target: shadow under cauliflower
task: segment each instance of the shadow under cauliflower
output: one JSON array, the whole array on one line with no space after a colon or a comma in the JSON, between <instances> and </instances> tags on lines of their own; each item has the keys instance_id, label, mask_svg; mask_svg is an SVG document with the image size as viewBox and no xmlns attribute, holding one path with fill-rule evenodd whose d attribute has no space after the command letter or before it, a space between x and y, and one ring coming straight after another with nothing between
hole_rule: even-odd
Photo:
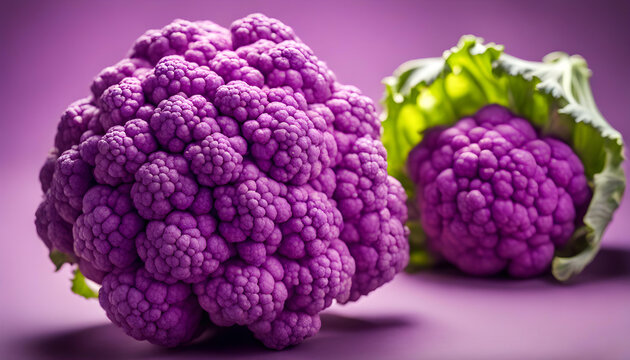
<instances>
[{"instance_id":1,"label":"shadow under cauliflower","mask_svg":"<svg viewBox=\"0 0 630 360\"><path fill-rule=\"evenodd\" d=\"M218 326L245 325L266 345L278 349L293 345L317 333L321 325L319 313L334 302L354 301L392 279L408 262L406 197L399 182L387 174L386 152L380 141L380 126L373 103L356 88L339 84L330 70L295 35L290 27L258 13L233 22L229 30L208 21L177 20L160 30L149 30L136 41L128 57L98 74L91 85L91 96L73 103L61 117L54 147L39 174L45 197L36 214L37 233L51 251L63 253L66 261L76 263L86 277L100 284L99 299L109 318L134 338L173 347L191 340L210 322Z\"/></svg>"}]
</instances>

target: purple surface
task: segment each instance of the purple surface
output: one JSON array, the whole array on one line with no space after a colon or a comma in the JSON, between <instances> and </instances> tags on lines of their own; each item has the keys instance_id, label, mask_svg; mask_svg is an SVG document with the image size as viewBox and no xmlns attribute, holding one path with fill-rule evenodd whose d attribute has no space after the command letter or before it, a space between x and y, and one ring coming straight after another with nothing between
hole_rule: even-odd
<instances>
[{"instance_id":1,"label":"purple surface","mask_svg":"<svg viewBox=\"0 0 630 360\"><path fill-rule=\"evenodd\" d=\"M245 332L237 330L208 336L203 341L183 349L167 350L132 340L108 322L98 304L70 294L67 269L55 275L32 223L41 192L36 175L52 142L59 115L71 101L88 94L90 80L103 68L122 58L135 38L147 29L163 26L174 18L211 19L223 25L257 10L286 22L331 67L342 82L358 86L371 98L379 99L383 90L380 80L406 59L438 55L455 44L461 34L472 33L505 45L511 55L537 60L554 49L584 55L594 73L592 83L597 103L606 118L630 139L627 111L630 47L630 4L620 1L539 1L517 2L498 1L386 2L225 2L219 5L210 2L114 1L98 3L61 1L53 2L1 2L0 7L0 104L4 112L0 120L0 268L0 357L9 359L138 358L344 358L447 359L470 358L630 358L630 242L628 238L629 193L604 239L605 249L588 271L569 285L558 285L546 277L524 281L467 278L450 269L403 276L356 304L333 307L324 314L321 334L286 352L267 351Z\"/></svg>"}]
</instances>

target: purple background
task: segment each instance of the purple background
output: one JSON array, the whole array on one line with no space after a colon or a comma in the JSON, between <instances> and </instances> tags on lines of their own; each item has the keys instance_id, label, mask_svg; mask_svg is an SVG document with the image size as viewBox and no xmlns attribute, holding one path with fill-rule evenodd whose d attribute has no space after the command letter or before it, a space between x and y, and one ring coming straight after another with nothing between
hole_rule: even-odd
<instances>
[{"instance_id":1,"label":"purple background","mask_svg":"<svg viewBox=\"0 0 630 360\"><path fill-rule=\"evenodd\" d=\"M471 33L505 45L510 54L535 61L554 49L584 55L593 71L592 85L597 103L607 119L630 139L628 112L630 69L630 4L622 1L544 1L423 1L225 2L105 1L101 2L41 1L1 2L0 9L0 262L0 359L37 358L218 358L231 356L242 358L386 358L403 359L436 358L454 359L465 358L630 358L630 245L629 236L630 200L628 195L604 239L605 249L588 271L570 284L560 285L547 278L519 281L500 279L470 279L448 269L398 277L395 281L357 304L333 307L325 312L321 334L286 352L267 351L240 330L207 337L202 342L183 349L168 350L133 341L109 324L97 303L70 294L67 269L55 275L43 245L36 238L33 215L41 196L36 173L52 143L58 117L69 103L86 95L93 76L125 55L135 38L147 29L161 27L177 17L193 20L210 19L227 27L234 20L257 10L285 21L333 69L341 82L356 85L377 101L384 90L379 82L402 62L414 58L440 55L442 51L454 45L462 34Z\"/></svg>"}]
</instances>

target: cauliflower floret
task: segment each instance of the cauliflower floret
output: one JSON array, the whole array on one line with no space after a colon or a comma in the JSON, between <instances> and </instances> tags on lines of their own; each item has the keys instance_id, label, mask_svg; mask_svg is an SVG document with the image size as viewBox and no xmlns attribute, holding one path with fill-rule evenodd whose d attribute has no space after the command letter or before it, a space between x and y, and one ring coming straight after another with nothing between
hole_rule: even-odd
<instances>
[{"instance_id":1,"label":"cauliflower floret","mask_svg":"<svg viewBox=\"0 0 630 360\"><path fill-rule=\"evenodd\" d=\"M51 185L50 190L54 205L60 215L66 222L73 223L80 214L82 206L82 199L86 192L93 184L92 168L80 156L77 145L66 151L57 159Z\"/></svg>"},{"instance_id":2,"label":"cauliflower floret","mask_svg":"<svg viewBox=\"0 0 630 360\"><path fill-rule=\"evenodd\" d=\"M94 177L98 182L108 184L114 186L119 184L132 182L135 174L141 165L145 163L149 155L157 150L157 143L150 129L149 125L146 121L139 119L127 121L124 126L115 126L110 128L105 135L100 138L96 146L98 151L94 157ZM91 156L86 154L81 158L91 158ZM88 151L85 147L83 151Z\"/></svg>"},{"instance_id":3,"label":"cauliflower floret","mask_svg":"<svg viewBox=\"0 0 630 360\"><path fill-rule=\"evenodd\" d=\"M169 285L154 279L143 269L132 269L108 273L103 279L102 286L99 292L99 301L111 321L122 328L129 335L139 340L147 340L155 344L166 346L175 346L193 339L198 333L202 318L202 311L189 285L180 282Z\"/></svg>"},{"instance_id":4,"label":"cauliflower floret","mask_svg":"<svg viewBox=\"0 0 630 360\"><path fill-rule=\"evenodd\" d=\"M281 87L271 87L273 88L265 87L263 90L265 91L269 103L278 102L297 109L305 111L308 109L308 105L304 96L303 92L300 90L295 90L288 86L283 86Z\"/></svg>"},{"instance_id":5,"label":"cauliflower floret","mask_svg":"<svg viewBox=\"0 0 630 360\"><path fill-rule=\"evenodd\" d=\"M141 166L134 176L136 180L131 190L133 202L140 215L146 219L163 219L168 213L174 209L184 210L191 206L198 190L198 186L194 179L189 175L189 166L183 157L160 152L156 152L151 155L148 162Z\"/></svg>"},{"instance_id":6,"label":"cauliflower floret","mask_svg":"<svg viewBox=\"0 0 630 360\"><path fill-rule=\"evenodd\" d=\"M390 281L394 275L405 267L409 258L408 230L404 225L407 217L397 218L392 216L389 208L400 209L398 197L402 194L398 191L393 196L389 195L392 182L387 174L386 152L381 143L368 136L358 139L337 167L337 187L333 196L344 219L344 226L339 238L347 243L352 255L356 260L357 272L352 284L352 290L349 300L355 300L386 282ZM399 215L407 215L399 210Z\"/></svg>"},{"instance_id":7,"label":"cauliflower floret","mask_svg":"<svg viewBox=\"0 0 630 360\"><path fill-rule=\"evenodd\" d=\"M173 153L178 153L183 151L186 145L194 140L200 140L214 132L219 131L219 127L215 120L217 112L213 104L207 101L203 96L197 95L188 98L182 95L175 95L161 102L152 115L149 122L154 133L160 145Z\"/></svg>"},{"instance_id":8,"label":"cauliflower floret","mask_svg":"<svg viewBox=\"0 0 630 360\"><path fill-rule=\"evenodd\" d=\"M85 99L79 100L70 105L62 115L57 129L57 133L55 137L55 146L58 152L62 153L73 146L78 144L82 134L87 130L88 124L93 118L98 116L98 110L87 98Z\"/></svg>"},{"instance_id":9,"label":"cauliflower floret","mask_svg":"<svg viewBox=\"0 0 630 360\"><path fill-rule=\"evenodd\" d=\"M128 120L134 118L139 110L144 104L145 98L142 88L140 79L133 77L128 77L123 79L117 84L111 86L103 92L98 101L99 106L101 110L99 120L101 125L104 130L116 125L122 125Z\"/></svg>"},{"instance_id":10,"label":"cauliflower floret","mask_svg":"<svg viewBox=\"0 0 630 360\"><path fill-rule=\"evenodd\" d=\"M239 261L231 261L222 266L215 276L206 282L198 283L194 286L194 290L198 297L201 305L209 313L211 321L219 326L244 325L263 322L269 323L275 318L277 313L282 309L287 298L287 290L283 282L284 273L281 263L273 257L269 257L264 263L258 266L249 265Z\"/></svg>"},{"instance_id":11,"label":"cauliflower floret","mask_svg":"<svg viewBox=\"0 0 630 360\"><path fill-rule=\"evenodd\" d=\"M260 265L266 261L267 255L275 252L282 238L281 230L277 224L286 222L291 215L290 206L286 198L286 186L264 176L253 164L249 163L245 167L240 180L235 185L218 187L214 189L215 208L220 221L219 228L220 233L229 243L236 243L236 247L240 256L245 262L255 265Z\"/></svg>"},{"instance_id":12,"label":"cauliflower floret","mask_svg":"<svg viewBox=\"0 0 630 360\"><path fill-rule=\"evenodd\" d=\"M335 90L330 99L326 101L326 108L330 109L334 115L334 128L342 132L354 134L359 137L369 135L374 138L378 138L380 131L380 120L375 114L374 104L369 98L361 94L359 90L352 86L338 86Z\"/></svg>"},{"instance_id":13,"label":"cauliflower floret","mask_svg":"<svg viewBox=\"0 0 630 360\"><path fill-rule=\"evenodd\" d=\"M335 79L332 73L325 64L317 59L310 48L303 43L287 40L274 46L268 43L263 47L250 46L239 49L238 55L247 60L249 65L261 71L265 76L267 85L271 87L288 86L295 90L302 90L308 103L324 102L331 96Z\"/></svg>"},{"instance_id":14,"label":"cauliflower floret","mask_svg":"<svg viewBox=\"0 0 630 360\"><path fill-rule=\"evenodd\" d=\"M68 255L74 256L73 245L72 225L61 218L58 212L54 206L53 201L50 196L50 192L48 192L45 197L44 201L40 204L36 212L35 224L38 235L50 250L56 249Z\"/></svg>"},{"instance_id":15,"label":"cauliflower floret","mask_svg":"<svg viewBox=\"0 0 630 360\"><path fill-rule=\"evenodd\" d=\"M83 161L87 163L91 166L95 166L96 155L99 153L98 147L98 143L102 137L102 135L94 133L92 130L88 130L82 134L78 148L79 154Z\"/></svg>"},{"instance_id":16,"label":"cauliflower floret","mask_svg":"<svg viewBox=\"0 0 630 360\"><path fill-rule=\"evenodd\" d=\"M279 251L282 255L292 259L300 259L306 257L315 257L324 253L330 245L331 241L338 238L342 221L341 215L328 198L324 194L306 186L304 187L290 187L286 198L291 208L291 218L281 226L283 238Z\"/></svg>"},{"instance_id":17,"label":"cauliflower floret","mask_svg":"<svg viewBox=\"0 0 630 360\"><path fill-rule=\"evenodd\" d=\"M317 128L313 120L318 121L317 117L310 118L307 113L287 105L275 102L268 105L264 112L255 120L249 120L242 125L243 135L251 144L251 153L261 170L268 172L273 179L283 182L287 182L296 185L301 185L318 176L323 168L330 166L331 158L337 155L329 153L336 150L333 137Z\"/></svg>"},{"instance_id":18,"label":"cauliflower floret","mask_svg":"<svg viewBox=\"0 0 630 360\"><path fill-rule=\"evenodd\" d=\"M221 133L213 133L200 141L189 145L186 150L184 156L191 163L191 171L196 174L200 184L207 186L213 186L224 185L236 180L239 176L242 170L243 156L248 148L245 141L241 136L229 138Z\"/></svg>"},{"instance_id":19,"label":"cauliflower floret","mask_svg":"<svg viewBox=\"0 0 630 360\"><path fill-rule=\"evenodd\" d=\"M310 315L315 315L330 306L334 299L344 303L350 296L352 276L355 272L355 262L345 243L337 239L333 239L326 250L320 255L304 258L307 260L284 260L285 277L284 281L291 294L287 303L287 308L294 311L303 311Z\"/></svg>"},{"instance_id":20,"label":"cauliflower floret","mask_svg":"<svg viewBox=\"0 0 630 360\"><path fill-rule=\"evenodd\" d=\"M267 347L278 349L284 348L288 346L300 343L307 338L315 335L321 327L321 320L319 315L311 315L301 312L282 311L271 323L262 322L251 325L249 327L257 338L261 340Z\"/></svg>"},{"instance_id":21,"label":"cauliflower floret","mask_svg":"<svg viewBox=\"0 0 630 360\"><path fill-rule=\"evenodd\" d=\"M332 198L337 185L336 182L336 174L332 168L327 168L322 170L322 173L316 178L311 180L309 183L310 186L317 191L324 193L328 198ZM403 191L404 194L404 188Z\"/></svg>"},{"instance_id":22,"label":"cauliflower floret","mask_svg":"<svg viewBox=\"0 0 630 360\"><path fill-rule=\"evenodd\" d=\"M206 62L214 57L217 51L228 49L232 47L230 36L227 30L210 21L202 21L192 22L185 20L178 19L160 30L149 30L136 41L130 54L130 58L140 58L148 60L153 66L165 56L174 55L184 55L188 61L201 62Z\"/></svg>"},{"instance_id":23,"label":"cauliflower floret","mask_svg":"<svg viewBox=\"0 0 630 360\"><path fill-rule=\"evenodd\" d=\"M225 240L216 234L216 220L209 215L194 216L186 212L173 211L164 221L152 221L147 225L145 233L141 233L136 239L139 257L144 261L146 270L159 280L171 283L182 281L189 283L194 283L205 279L218 268L219 264L230 257L230 250Z\"/></svg>"},{"instance_id":24,"label":"cauliflower floret","mask_svg":"<svg viewBox=\"0 0 630 360\"><path fill-rule=\"evenodd\" d=\"M212 101L218 87L224 84L224 80L218 75L205 66L200 66L195 63L186 61L182 56L168 56L161 59L152 71L148 73L146 77L142 82L142 87L148 99L154 104L160 104L160 102L170 96L182 93L190 97L194 95L202 95Z\"/></svg>"},{"instance_id":25,"label":"cauliflower floret","mask_svg":"<svg viewBox=\"0 0 630 360\"><path fill-rule=\"evenodd\" d=\"M138 257L134 240L136 236L144 227L144 221L136 212L129 197L130 185L125 183L117 188L101 185L93 187L86 193L83 199L83 212L77 219L73 228L74 246L74 253L80 258L92 265L96 270L105 271L111 271L116 268L123 269L131 265Z\"/></svg>"},{"instance_id":26,"label":"cauliflower floret","mask_svg":"<svg viewBox=\"0 0 630 360\"><path fill-rule=\"evenodd\" d=\"M125 78L130 77L141 77L150 69L151 65L150 63L143 59L136 58L134 59L124 59L112 66L103 69L94 79L90 88L95 99L98 99L107 88L118 83Z\"/></svg>"},{"instance_id":27,"label":"cauliflower floret","mask_svg":"<svg viewBox=\"0 0 630 360\"><path fill-rule=\"evenodd\" d=\"M58 156L58 152L57 148L53 148L49 153L39 173L39 179L43 193L47 192L51 185L56 163Z\"/></svg>"},{"instance_id":28,"label":"cauliflower floret","mask_svg":"<svg viewBox=\"0 0 630 360\"><path fill-rule=\"evenodd\" d=\"M222 51L215 56L209 63L209 67L225 80L225 82L238 81L242 81L249 85L257 87L262 87L264 84L264 78L261 72L248 65L247 61L239 57L238 54L233 51Z\"/></svg>"},{"instance_id":29,"label":"cauliflower floret","mask_svg":"<svg viewBox=\"0 0 630 360\"><path fill-rule=\"evenodd\" d=\"M254 43L261 39L269 40L274 42L279 43L285 40L294 40L299 41L292 28L273 18L269 18L263 14L257 13L236 21L232 23L230 29L232 36L234 48L238 48L242 46Z\"/></svg>"},{"instance_id":30,"label":"cauliflower floret","mask_svg":"<svg viewBox=\"0 0 630 360\"><path fill-rule=\"evenodd\" d=\"M250 86L245 82L237 80L238 81L232 81L218 88L214 103L223 115L230 116L240 122L257 119L264 111L268 103L267 96L265 92L258 87Z\"/></svg>"}]
</instances>

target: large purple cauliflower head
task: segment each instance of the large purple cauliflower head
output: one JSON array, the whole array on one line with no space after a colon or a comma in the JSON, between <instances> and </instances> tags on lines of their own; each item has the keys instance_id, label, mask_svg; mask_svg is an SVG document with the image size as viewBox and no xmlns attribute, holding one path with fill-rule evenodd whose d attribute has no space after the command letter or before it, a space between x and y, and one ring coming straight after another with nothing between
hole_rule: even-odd
<instances>
[{"instance_id":1,"label":"large purple cauliflower head","mask_svg":"<svg viewBox=\"0 0 630 360\"><path fill-rule=\"evenodd\" d=\"M260 13L235 21L228 30L208 21L177 20L162 29L148 31L136 41L128 57L98 74L90 88L91 96L72 104L62 115L54 145L40 173L44 199L36 214L37 231L48 248L69 262L77 264L86 277L102 285L98 297L110 320L135 338L171 347L191 340L209 324L220 326L246 326L270 348L284 348L317 333L321 325L319 313L335 301L342 303L356 300L391 280L408 262L405 194L400 184L387 174L386 152L380 141L380 126L373 102L354 87L338 84L333 74L295 34L291 28Z\"/></svg>"},{"instance_id":2,"label":"large purple cauliflower head","mask_svg":"<svg viewBox=\"0 0 630 360\"><path fill-rule=\"evenodd\" d=\"M548 270L556 249L562 248L569 240L590 199L591 195L581 161L568 145L550 137L540 136L528 121L511 114L506 108L496 105L489 105L480 110L472 117L463 118L450 128L434 128L425 133L423 140L412 150L408 158L409 175L417 188L417 207L420 211L422 224L431 248L466 273L477 275L490 275L505 271L514 277L527 277L540 274Z\"/></svg>"}]
</instances>

